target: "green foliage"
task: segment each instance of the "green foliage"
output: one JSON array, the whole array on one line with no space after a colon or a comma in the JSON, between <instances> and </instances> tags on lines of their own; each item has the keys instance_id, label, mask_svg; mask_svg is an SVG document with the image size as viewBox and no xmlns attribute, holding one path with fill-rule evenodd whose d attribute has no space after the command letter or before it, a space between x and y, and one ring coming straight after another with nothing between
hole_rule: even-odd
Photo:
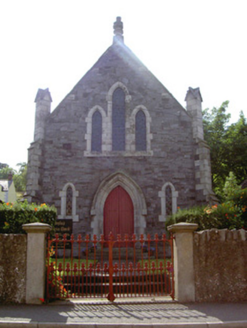
<instances>
[{"instance_id":1,"label":"green foliage","mask_svg":"<svg viewBox=\"0 0 247 328\"><path fill-rule=\"evenodd\" d=\"M9 174L13 174L17 172L16 171L8 166L5 166L7 167L2 167L4 168L0 169L0 179L5 180L7 180L9 176Z\"/></svg>"},{"instance_id":2,"label":"green foliage","mask_svg":"<svg viewBox=\"0 0 247 328\"><path fill-rule=\"evenodd\" d=\"M240 216L243 223L243 226L246 230L247 228L247 188L245 189L236 190L229 196L228 201L229 203L234 204L234 205Z\"/></svg>"},{"instance_id":3,"label":"green foliage","mask_svg":"<svg viewBox=\"0 0 247 328\"><path fill-rule=\"evenodd\" d=\"M24 161L23 163L18 163L17 166L19 166L19 171L15 174L14 174L13 178L16 190L17 191L25 191L26 189L27 171L27 165Z\"/></svg>"},{"instance_id":4,"label":"green foliage","mask_svg":"<svg viewBox=\"0 0 247 328\"><path fill-rule=\"evenodd\" d=\"M208 206L194 207L186 209L179 209L177 213L168 218L168 220L166 223L166 227L172 224L181 222L196 223L198 224L198 230L203 230L215 228L220 229L240 229L242 228L247 229L247 188L242 190L237 190L233 192L226 202L218 205Z\"/></svg>"},{"instance_id":5,"label":"green foliage","mask_svg":"<svg viewBox=\"0 0 247 328\"><path fill-rule=\"evenodd\" d=\"M46 223L50 225L54 228L57 216L57 212L55 207L44 204L39 205L33 204L35 203L30 204L26 201L23 202L7 203L0 204L0 233L24 233L26 232L22 229L22 225L28 223L32 223L37 222Z\"/></svg>"},{"instance_id":6,"label":"green foliage","mask_svg":"<svg viewBox=\"0 0 247 328\"><path fill-rule=\"evenodd\" d=\"M13 174L13 179L15 186L16 191L25 191L26 189L27 168L27 165L24 161L23 163L19 163L16 165L20 167L19 168L18 172L12 168L7 165L4 167L0 169L0 179L4 179L7 180L9 176L9 174Z\"/></svg>"},{"instance_id":7,"label":"green foliage","mask_svg":"<svg viewBox=\"0 0 247 328\"><path fill-rule=\"evenodd\" d=\"M233 172L236 177L237 183L240 185L247 176L247 149L246 145L247 133L247 123L245 118L243 112L240 112L239 122L229 125L230 115L227 111L229 101L225 101L219 108L214 108L211 110L207 109L203 111L203 116L204 136L211 150L211 163L213 186L214 191L219 198L222 199L225 180L229 173Z\"/></svg>"},{"instance_id":8,"label":"green foliage","mask_svg":"<svg viewBox=\"0 0 247 328\"><path fill-rule=\"evenodd\" d=\"M56 295L55 299L63 299L67 297L68 297L68 292L64 287L61 275L61 273L58 269L56 262L54 262L53 256L55 255L54 246L50 246L49 249L48 253L48 257L46 261L46 275L48 276L49 284L46 278L46 284L48 284L49 294L50 295ZM47 285L46 287L46 292L47 290ZM46 297L47 299L47 294Z\"/></svg>"},{"instance_id":9,"label":"green foliage","mask_svg":"<svg viewBox=\"0 0 247 328\"><path fill-rule=\"evenodd\" d=\"M230 172L228 177L226 179L225 184L223 190L225 199L227 200L230 197L238 190L242 189L241 188L237 183L236 177L233 172Z\"/></svg>"},{"instance_id":10,"label":"green foliage","mask_svg":"<svg viewBox=\"0 0 247 328\"><path fill-rule=\"evenodd\" d=\"M218 228L218 223L216 218L207 214L205 209L207 208L204 206L198 207L200 206L195 206L197 207L193 207L186 209L179 209L177 213L169 217L166 223L166 227L173 224L182 222L193 223L197 223L198 225L198 230L204 230L214 228Z\"/></svg>"}]
</instances>

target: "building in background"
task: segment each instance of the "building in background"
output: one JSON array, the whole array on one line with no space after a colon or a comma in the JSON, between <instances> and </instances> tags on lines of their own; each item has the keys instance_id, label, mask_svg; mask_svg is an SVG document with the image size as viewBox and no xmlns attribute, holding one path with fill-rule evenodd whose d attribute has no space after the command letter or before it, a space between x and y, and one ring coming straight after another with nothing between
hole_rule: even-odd
<instances>
[{"instance_id":1,"label":"building in background","mask_svg":"<svg viewBox=\"0 0 247 328\"><path fill-rule=\"evenodd\" d=\"M12 174L9 174L8 180L0 180L0 201L7 203L9 202L12 203L16 201L17 199L17 197L14 183Z\"/></svg>"}]
</instances>

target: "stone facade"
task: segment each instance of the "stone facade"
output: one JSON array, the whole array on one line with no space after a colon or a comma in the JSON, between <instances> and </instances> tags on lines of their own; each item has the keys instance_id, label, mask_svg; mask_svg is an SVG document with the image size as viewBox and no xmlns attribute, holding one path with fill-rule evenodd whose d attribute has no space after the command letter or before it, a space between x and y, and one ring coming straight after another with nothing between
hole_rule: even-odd
<instances>
[{"instance_id":1,"label":"stone facade","mask_svg":"<svg viewBox=\"0 0 247 328\"><path fill-rule=\"evenodd\" d=\"M210 201L212 195L210 163L210 155L208 147L203 139L201 104L202 100L199 89L189 89L186 96L187 110L182 107L172 95L139 60L123 42L123 25L119 17L114 25L114 42L63 100L54 111L50 113L51 96L48 89L38 91L36 99L36 118L34 140L29 150L27 191L29 200L55 204L60 218L73 219L73 229L75 233L103 234L104 218L104 204L110 192L117 186L124 188L130 196L134 207L134 232L139 233L153 232L164 228L164 222L168 214L176 211L177 205L182 208Z\"/></svg>"}]
</instances>

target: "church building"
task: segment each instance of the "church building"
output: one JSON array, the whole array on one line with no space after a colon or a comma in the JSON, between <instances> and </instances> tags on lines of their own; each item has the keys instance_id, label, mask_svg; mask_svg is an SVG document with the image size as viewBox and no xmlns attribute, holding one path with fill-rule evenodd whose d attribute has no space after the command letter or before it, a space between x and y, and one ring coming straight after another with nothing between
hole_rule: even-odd
<instances>
[{"instance_id":1,"label":"church building","mask_svg":"<svg viewBox=\"0 0 247 328\"><path fill-rule=\"evenodd\" d=\"M58 211L58 219L72 220L74 233L103 235L108 236L110 230L115 235L151 233L164 231L167 216L176 212L178 207L184 208L209 202L213 194L211 180L210 149L204 140L201 105L202 99L199 88L188 88L185 100L187 105L185 109L132 52L124 43L123 24L118 16L114 26L113 43L60 103L55 110L51 112L52 99L48 89L39 89L35 98L36 108L34 139L29 148L27 182L27 195L29 201L46 203L55 205Z\"/></svg>"}]
</instances>

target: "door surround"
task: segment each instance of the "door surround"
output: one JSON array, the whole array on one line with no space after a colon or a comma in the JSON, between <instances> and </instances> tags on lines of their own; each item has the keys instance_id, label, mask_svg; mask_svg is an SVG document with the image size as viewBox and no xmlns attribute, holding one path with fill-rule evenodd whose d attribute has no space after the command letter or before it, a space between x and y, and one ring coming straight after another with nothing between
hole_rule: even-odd
<instances>
[{"instance_id":1,"label":"door surround","mask_svg":"<svg viewBox=\"0 0 247 328\"><path fill-rule=\"evenodd\" d=\"M138 235L144 234L146 225L146 221L147 209L145 199L142 191L135 181L123 172L118 171L111 175L106 177L100 184L96 193L94 197L91 209L92 222L91 223L92 233L98 236L103 234L103 227L104 207L106 199L111 191L117 186L121 186L129 195L133 203L134 211L134 233Z\"/></svg>"}]
</instances>

